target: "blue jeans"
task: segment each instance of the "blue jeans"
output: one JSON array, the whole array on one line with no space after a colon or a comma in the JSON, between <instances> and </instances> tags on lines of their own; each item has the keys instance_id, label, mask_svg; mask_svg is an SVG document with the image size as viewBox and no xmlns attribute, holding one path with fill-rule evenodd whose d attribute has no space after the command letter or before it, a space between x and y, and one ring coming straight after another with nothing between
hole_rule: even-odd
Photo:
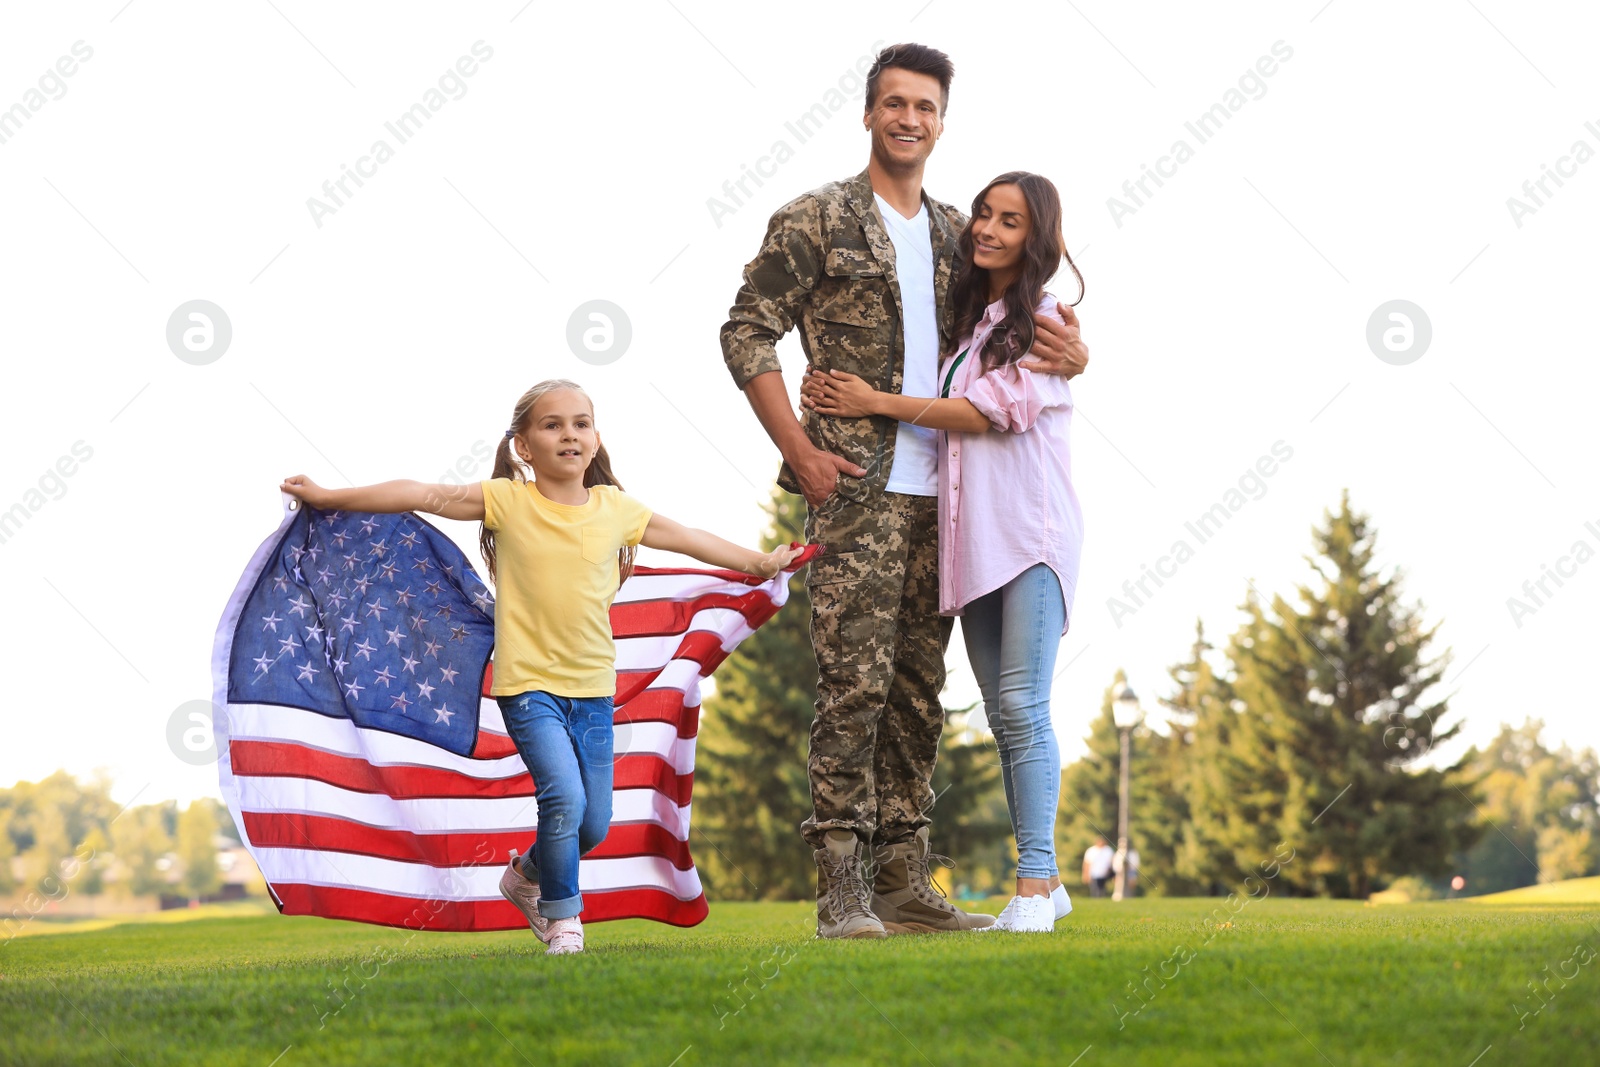
<instances>
[{"instance_id":1,"label":"blue jeans","mask_svg":"<svg viewBox=\"0 0 1600 1067\"><path fill-rule=\"evenodd\" d=\"M612 811L613 767L613 701L611 697L574 698L530 690L517 695L496 697L508 731L536 785L538 828L534 844L519 857L522 874L540 885L539 914L551 919L571 917L581 913L583 902L579 887L579 859L601 843L608 832Z\"/></svg>"},{"instance_id":2,"label":"blue jeans","mask_svg":"<svg viewBox=\"0 0 1600 1067\"><path fill-rule=\"evenodd\" d=\"M1060 786L1060 754L1050 715L1050 696L1054 664L1065 620L1063 595L1056 574L1043 563L1034 565L1003 586L966 605L962 621L963 636L1001 762L1004 789L1018 848L1017 876L1046 879L1058 875L1054 845L1055 818Z\"/></svg>"}]
</instances>

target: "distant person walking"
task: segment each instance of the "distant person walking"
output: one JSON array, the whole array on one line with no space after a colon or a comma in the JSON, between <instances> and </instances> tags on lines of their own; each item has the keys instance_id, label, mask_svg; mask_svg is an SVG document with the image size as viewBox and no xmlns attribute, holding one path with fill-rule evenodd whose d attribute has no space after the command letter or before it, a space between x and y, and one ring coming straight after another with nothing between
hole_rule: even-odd
<instances>
[{"instance_id":1,"label":"distant person walking","mask_svg":"<svg viewBox=\"0 0 1600 1067\"><path fill-rule=\"evenodd\" d=\"M1096 898L1104 897L1106 893L1106 884L1113 872L1114 851L1108 844L1103 836L1096 836L1093 845L1084 854L1082 868L1082 880L1090 887L1090 896Z\"/></svg>"},{"instance_id":2,"label":"distant person walking","mask_svg":"<svg viewBox=\"0 0 1600 1067\"><path fill-rule=\"evenodd\" d=\"M1136 891L1140 865L1140 858L1137 849L1130 845L1125 856L1119 851L1114 854L1112 860L1112 870L1114 874L1119 873L1124 874L1123 897L1131 897L1136 895Z\"/></svg>"}]
</instances>

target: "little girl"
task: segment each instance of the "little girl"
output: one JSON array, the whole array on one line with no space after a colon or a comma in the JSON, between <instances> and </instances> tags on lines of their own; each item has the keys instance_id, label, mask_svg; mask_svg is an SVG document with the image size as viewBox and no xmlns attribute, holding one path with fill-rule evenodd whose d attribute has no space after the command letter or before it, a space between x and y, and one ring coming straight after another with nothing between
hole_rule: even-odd
<instances>
[{"instance_id":1,"label":"little girl","mask_svg":"<svg viewBox=\"0 0 1600 1067\"><path fill-rule=\"evenodd\" d=\"M621 492L595 427L591 400L578 385L566 380L547 380L521 396L496 453L491 480L464 486L398 481L340 490L325 489L301 474L284 480L280 488L317 509L383 513L424 511L455 519L481 521L480 546L496 589L492 695L499 704L509 733L536 784L538 828L534 843L523 855L513 855L499 886L503 895L522 912L551 955L583 951L578 860L604 840L610 824L613 780L613 696L616 688L615 653L609 610L620 584L631 573L637 545L681 553L715 566L772 578L802 551L793 547L762 554L668 519ZM535 477L529 481L513 462L512 449Z\"/></svg>"},{"instance_id":2,"label":"little girl","mask_svg":"<svg viewBox=\"0 0 1600 1067\"><path fill-rule=\"evenodd\" d=\"M879 392L861 378L842 372L809 375L802 389L803 403L825 416L877 415L942 430L938 469L941 613L965 616L961 629L997 748L1018 850L1016 893L991 929L1046 933L1072 906L1060 882L1053 845L1061 762L1049 711L1054 659L1070 615L1082 539L1082 518L1071 480L1069 438L1073 397L1065 377L1034 373L1018 365L1034 342L1033 312L1052 315L1058 302L1043 288L1066 256L1058 191L1045 177L1025 172L1009 172L993 180L974 200L970 222L959 238L958 261L967 264L950 291L959 348L942 361L938 399Z\"/></svg>"}]
</instances>

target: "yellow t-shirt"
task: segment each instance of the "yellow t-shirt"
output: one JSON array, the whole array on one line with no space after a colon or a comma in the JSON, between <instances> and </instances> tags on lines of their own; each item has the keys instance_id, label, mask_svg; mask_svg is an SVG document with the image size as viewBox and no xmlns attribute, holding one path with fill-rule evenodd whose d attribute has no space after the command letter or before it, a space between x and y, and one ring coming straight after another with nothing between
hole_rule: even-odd
<instances>
[{"instance_id":1,"label":"yellow t-shirt","mask_svg":"<svg viewBox=\"0 0 1600 1067\"><path fill-rule=\"evenodd\" d=\"M616 688L615 653L609 610L619 586L618 551L625 545L639 545L653 512L612 486L591 486L586 504L568 505L547 500L533 484L501 478L482 482L486 527L495 534L498 579L495 606L495 641L491 695L499 696L539 690L570 697L613 696Z\"/></svg>"}]
</instances>

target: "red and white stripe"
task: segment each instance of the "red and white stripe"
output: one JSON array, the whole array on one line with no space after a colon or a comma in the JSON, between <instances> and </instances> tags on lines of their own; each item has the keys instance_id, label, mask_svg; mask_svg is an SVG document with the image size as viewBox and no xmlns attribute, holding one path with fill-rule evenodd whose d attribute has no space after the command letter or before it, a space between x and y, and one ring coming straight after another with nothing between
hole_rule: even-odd
<instances>
[{"instance_id":1,"label":"red and white stripe","mask_svg":"<svg viewBox=\"0 0 1600 1067\"><path fill-rule=\"evenodd\" d=\"M527 922L497 891L509 853L527 848L538 826L534 784L508 736L485 674L477 740L471 756L458 756L421 741L291 707L227 702L228 664L242 606L283 531L282 527L259 548L221 620L213 653L220 781L224 797L282 912L436 930L520 929ZM616 767L611 832L579 868L585 921L643 917L685 927L702 921L708 910L688 844L701 684L743 639L776 613L787 598L787 574L766 581L734 572L640 567L618 593L611 614L617 649Z\"/></svg>"}]
</instances>

